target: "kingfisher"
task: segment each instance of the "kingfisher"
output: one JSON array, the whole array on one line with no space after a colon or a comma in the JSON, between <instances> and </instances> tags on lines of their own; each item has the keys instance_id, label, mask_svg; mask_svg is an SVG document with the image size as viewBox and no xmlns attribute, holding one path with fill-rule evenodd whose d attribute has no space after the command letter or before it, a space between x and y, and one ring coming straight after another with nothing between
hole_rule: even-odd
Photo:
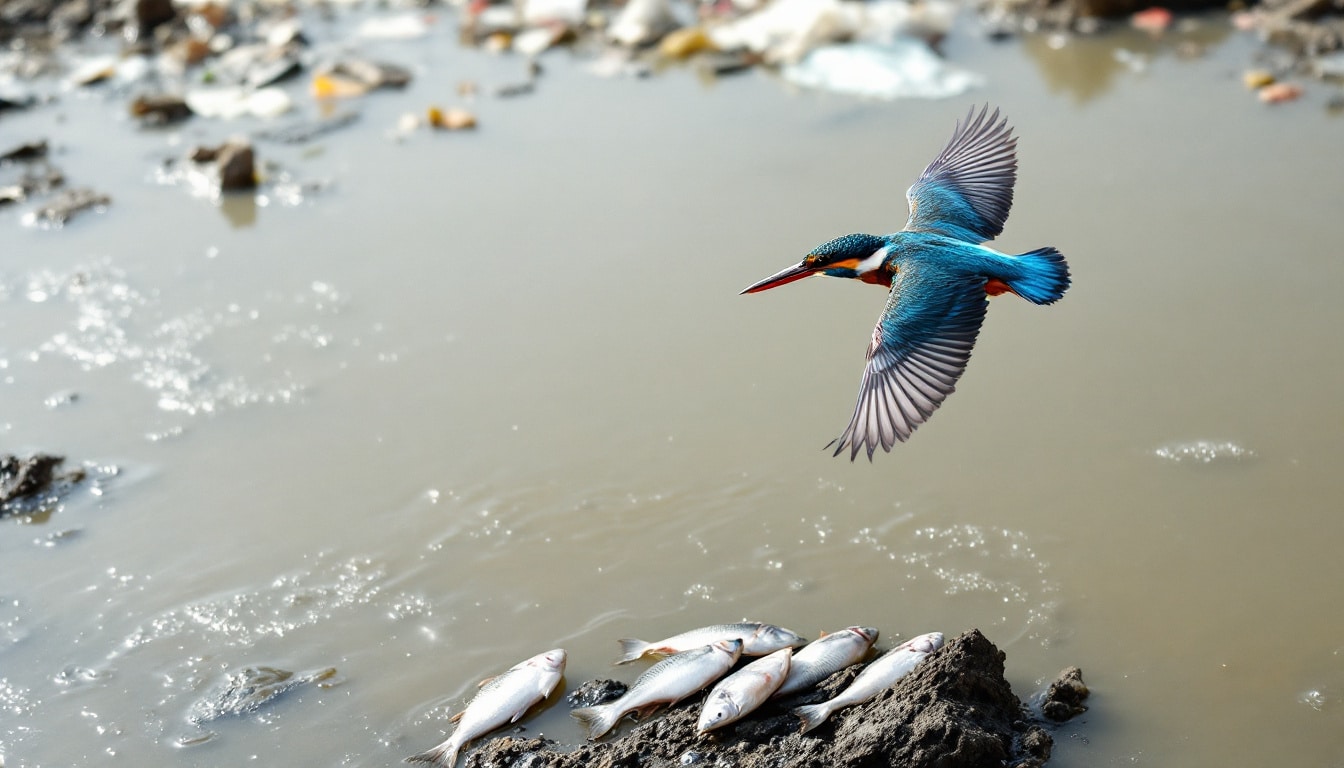
<instances>
[{"instance_id":1,"label":"kingfisher","mask_svg":"<svg viewBox=\"0 0 1344 768\"><path fill-rule=\"evenodd\" d=\"M957 122L950 141L906 192L910 214L903 230L888 235L848 234L821 244L798 263L746 288L742 293L756 293L815 275L854 279L889 288L889 298L873 332L857 400L849 425L827 448L835 445L834 457L849 449L851 462L865 449L870 462L878 445L889 453L896 441L906 441L952 393L969 360L991 297L1010 292L1035 304L1050 304L1060 299L1071 284L1067 262L1055 247L1045 247L1020 254L1004 254L983 244L1001 234L1012 203L1017 166L1015 137L1006 120L986 105Z\"/></svg>"}]
</instances>

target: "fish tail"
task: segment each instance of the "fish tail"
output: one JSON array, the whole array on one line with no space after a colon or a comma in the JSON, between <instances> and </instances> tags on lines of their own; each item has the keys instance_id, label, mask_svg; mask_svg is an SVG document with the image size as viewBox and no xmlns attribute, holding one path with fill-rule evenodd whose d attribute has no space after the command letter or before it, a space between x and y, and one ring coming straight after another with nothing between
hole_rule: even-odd
<instances>
[{"instance_id":1,"label":"fish tail","mask_svg":"<svg viewBox=\"0 0 1344 768\"><path fill-rule=\"evenodd\" d=\"M649 648L649 644L642 640L629 638L617 640L621 647L621 655L614 664L618 665L628 663L636 660L642 656Z\"/></svg>"},{"instance_id":2,"label":"fish tail","mask_svg":"<svg viewBox=\"0 0 1344 768\"><path fill-rule=\"evenodd\" d=\"M800 733L805 733L817 727L827 720L831 713L830 707L825 703L803 706L794 709L793 712L801 721Z\"/></svg>"},{"instance_id":3,"label":"fish tail","mask_svg":"<svg viewBox=\"0 0 1344 768\"><path fill-rule=\"evenodd\" d=\"M573 710L570 715L578 720L587 729L587 739L595 740L610 730L615 724L621 713L613 705L600 705L594 707L590 707Z\"/></svg>"},{"instance_id":4,"label":"fish tail","mask_svg":"<svg viewBox=\"0 0 1344 768\"><path fill-rule=\"evenodd\" d=\"M461 745L451 739L425 752L405 758L405 763L429 763L442 768L452 768L457 758Z\"/></svg>"},{"instance_id":5,"label":"fish tail","mask_svg":"<svg viewBox=\"0 0 1344 768\"><path fill-rule=\"evenodd\" d=\"M1064 257L1054 247L1046 247L1015 256L1003 281L1012 292L1035 304L1050 304L1060 299L1071 284L1068 266Z\"/></svg>"}]
</instances>

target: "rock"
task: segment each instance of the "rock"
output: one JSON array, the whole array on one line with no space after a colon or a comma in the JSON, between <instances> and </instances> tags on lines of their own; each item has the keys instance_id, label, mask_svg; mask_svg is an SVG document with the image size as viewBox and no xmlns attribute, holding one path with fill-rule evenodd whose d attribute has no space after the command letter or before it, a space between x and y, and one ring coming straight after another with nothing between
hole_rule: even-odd
<instances>
[{"instance_id":1,"label":"rock","mask_svg":"<svg viewBox=\"0 0 1344 768\"><path fill-rule=\"evenodd\" d=\"M59 228L75 215L88 209L105 207L111 203L110 197L87 188L74 188L66 191L44 206L28 214L25 218L25 223L38 226Z\"/></svg>"},{"instance_id":2,"label":"rock","mask_svg":"<svg viewBox=\"0 0 1344 768\"><path fill-rule=\"evenodd\" d=\"M589 707L615 700L627 691L627 685L619 681L604 679L598 679L585 682L566 696L566 701L572 708Z\"/></svg>"},{"instance_id":3,"label":"rock","mask_svg":"<svg viewBox=\"0 0 1344 768\"><path fill-rule=\"evenodd\" d=\"M172 0L135 0L135 15L142 37L159 25L172 20L176 14Z\"/></svg>"},{"instance_id":4,"label":"rock","mask_svg":"<svg viewBox=\"0 0 1344 768\"><path fill-rule=\"evenodd\" d=\"M194 114L183 98L179 96L163 94L142 95L135 98L130 105L130 114L147 124L156 125L165 125L186 120Z\"/></svg>"},{"instance_id":5,"label":"rock","mask_svg":"<svg viewBox=\"0 0 1344 768\"><path fill-rule=\"evenodd\" d=\"M221 147L216 158L220 180L221 191L249 190L257 187L257 181L253 149L250 144L242 141L231 141Z\"/></svg>"},{"instance_id":6,"label":"rock","mask_svg":"<svg viewBox=\"0 0 1344 768\"><path fill-rule=\"evenodd\" d=\"M248 667L229 675L223 686L210 696L193 704L187 719L198 725L224 717L243 715L253 712L294 688L314 683L331 685L337 673L334 666L300 674L272 667Z\"/></svg>"},{"instance_id":7,"label":"rock","mask_svg":"<svg viewBox=\"0 0 1344 768\"><path fill-rule=\"evenodd\" d=\"M45 139L19 145L0 154L0 162L27 161L46 157L48 153L48 145Z\"/></svg>"},{"instance_id":8,"label":"rock","mask_svg":"<svg viewBox=\"0 0 1344 768\"><path fill-rule=\"evenodd\" d=\"M64 474L59 474L55 471L64 461L64 457L38 453L23 459L9 454L0 454L0 516L14 512L29 512L47 508L87 476L81 467Z\"/></svg>"},{"instance_id":9,"label":"rock","mask_svg":"<svg viewBox=\"0 0 1344 768\"><path fill-rule=\"evenodd\" d=\"M1044 716L1056 722L1062 722L1086 711L1088 707L1083 703L1090 693L1083 681L1080 668L1070 666L1062 671L1058 677L1049 687L1041 702L1041 710Z\"/></svg>"},{"instance_id":10,"label":"rock","mask_svg":"<svg viewBox=\"0 0 1344 768\"><path fill-rule=\"evenodd\" d=\"M1050 753L1051 736L1039 727L1027 724L1025 710L1002 675L1004 655L977 630L970 630L928 658L894 686L864 704L843 710L807 736L798 733L798 719L788 712L791 707L831 697L855 678L857 667L838 673L813 692L765 706L758 714L704 738L695 736L699 697L634 728L628 735L571 749L546 738L503 737L485 744L467 762L476 768L501 768L525 765L531 768L608 768L624 767L661 768L692 764L735 766L739 768L810 768L814 766L901 766L905 768L979 768L1008 765L1024 768L1042 765Z\"/></svg>"}]
</instances>

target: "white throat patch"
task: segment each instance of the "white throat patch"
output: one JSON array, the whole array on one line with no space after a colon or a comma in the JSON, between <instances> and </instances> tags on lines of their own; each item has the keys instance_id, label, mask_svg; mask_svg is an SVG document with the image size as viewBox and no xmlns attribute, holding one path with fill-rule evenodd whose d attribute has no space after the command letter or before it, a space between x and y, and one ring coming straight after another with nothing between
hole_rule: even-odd
<instances>
[{"instance_id":1,"label":"white throat patch","mask_svg":"<svg viewBox=\"0 0 1344 768\"><path fill-rule=\"evenodd\" d=\"M871 254L860 262L855 268L859 274L865 274L880 269L888 254L888 247L884 246Z\"/></svg>"}]
</instances>

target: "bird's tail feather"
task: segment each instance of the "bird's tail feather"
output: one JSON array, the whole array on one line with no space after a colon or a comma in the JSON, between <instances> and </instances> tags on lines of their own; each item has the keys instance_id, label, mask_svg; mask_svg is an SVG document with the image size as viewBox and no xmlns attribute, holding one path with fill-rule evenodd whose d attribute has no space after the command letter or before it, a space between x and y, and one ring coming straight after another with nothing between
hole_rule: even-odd
<instances>
[{"instance_id":1,"label":"bird's tail feather","mask_svg":"<svg viewBox=\"0 0 1344 768\"><path fill-rule=\"evenodd\" d=\"M1045 247L1016 256L1013 260L1014 277L1003 281L1012 292L1036 304L1050 304L1061 298L1071 284L1068 266L1062 254L1052 247Z\"/></svg>"}]
</instances>

